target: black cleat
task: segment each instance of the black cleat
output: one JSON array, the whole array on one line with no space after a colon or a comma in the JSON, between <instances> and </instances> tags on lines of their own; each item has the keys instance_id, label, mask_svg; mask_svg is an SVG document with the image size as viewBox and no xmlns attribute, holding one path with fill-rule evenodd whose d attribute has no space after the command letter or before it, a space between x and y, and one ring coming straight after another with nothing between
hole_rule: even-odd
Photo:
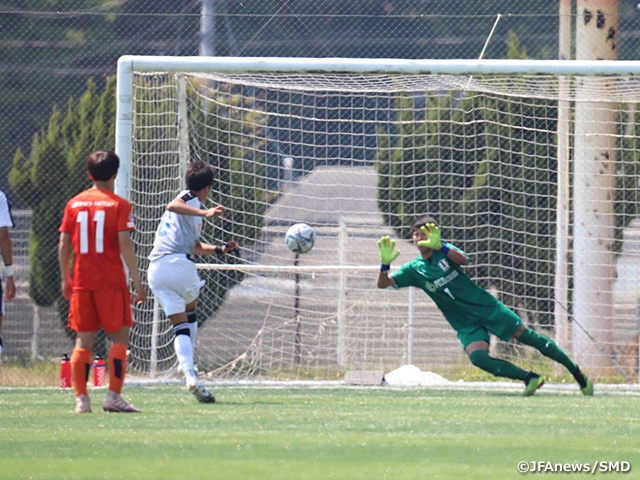
<instances>
[{"instance_id":1,"label":"black cleat","mask_svg":"<svg viewBox=\"0 0 640 480\"><path fill-rule=\"evenodd\" d=\"M594 392L594 388L592 383L590 379L581 371L579 367L573 375L575 379L578 383L581 391L584 395L588 396L592 396Z\"/></svg>"}]
</instances>

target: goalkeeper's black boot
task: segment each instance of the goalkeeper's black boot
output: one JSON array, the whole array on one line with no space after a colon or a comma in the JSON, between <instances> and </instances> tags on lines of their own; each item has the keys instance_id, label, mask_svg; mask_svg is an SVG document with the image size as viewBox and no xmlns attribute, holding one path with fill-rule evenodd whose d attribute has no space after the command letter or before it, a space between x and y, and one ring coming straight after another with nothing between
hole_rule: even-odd
<instances>
[{"instance_id":1,"label":"goalkeeper's black boot","mask_svg":"<svg viewBox=\"0 0 640 480\"><path fill-rule=\"evenodd\" d=\"M573 375L580 387L582 393L587 396L592 396L594 393L594 388L592 383L590 379L581 371L579 367Z\"/></svg>"}]
</instances>

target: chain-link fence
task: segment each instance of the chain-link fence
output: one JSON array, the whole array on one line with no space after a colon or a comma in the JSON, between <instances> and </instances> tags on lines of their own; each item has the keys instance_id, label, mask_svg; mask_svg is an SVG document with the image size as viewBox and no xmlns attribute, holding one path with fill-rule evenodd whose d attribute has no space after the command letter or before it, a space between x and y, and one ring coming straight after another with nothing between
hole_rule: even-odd
<instances>
[{"instance_id":1,"label":"chain-link fence","mask_svg":"<svg viewBox=\"0 0 640 480\"><path fill-rule=\"evenodd\" d=\"M46 142L42 132L51 133L52 120L61 126L51 142L61 138L59 152L70 171L95 147L113 148L113 131L93 132L94 144L67 140L64 122L75 118L91 123L109 78L115 75L117 60L121 55L184 55L311 57L412 58L513 58L558 59L562 18L559 0L448 0L316 0L312 1L252 0L122 0L78 0L62 2L38 1L16 1L0 6L0 145L0 188L6 191L13 207L17 225L13 232L17 268L18 299L8 307L4 324L5 357L55 357L71 349L72 342L60 318L59 286L57 270L39 290L29 285L35 249L43 245L31 229L31 216L43 205L33 201L65 179L68 172L47 171L47 157L40 163L34 190L18 192L10 174L15 163L29 164ZM618 60L640 59L640 14L636 1L619 2L615 40ZM572 24L588 19L573 5L569 10ZM51 213L50 226L60 222L62 211ZM600 12L594 11L593 22L601 22ZM73 187L81 190L85 185L80 182ZM35 295L44 288L51 292ZM56 256L49 246L49 256Z\"/></svg>"}]
</instances>

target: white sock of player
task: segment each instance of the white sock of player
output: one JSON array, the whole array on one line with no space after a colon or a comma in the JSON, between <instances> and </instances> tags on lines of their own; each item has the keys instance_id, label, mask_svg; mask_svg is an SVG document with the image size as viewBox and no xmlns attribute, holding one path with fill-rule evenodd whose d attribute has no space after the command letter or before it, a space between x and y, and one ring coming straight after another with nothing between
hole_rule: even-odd
<instances>
[{"instance_id":1,"label":"white sock of player","mask_svg":"<svg viewBox=\"0 0 640 480\"><path fill-rule=\"evenodd\" d=\"M187 312L186 313L188 325L190 332L191 341L194 348L196 344L198 326L196 314L196 310L192 310Z\"/></svg>"},{"instance_id":2,"label":"white sock of player","mask_svg":"<svg viewBox=\"0 0 640 480\"><path fill-rule=\"evenodd\" d=\"M174 326L175 339L174 344L180 367L185 375L186 385L195 384L197 379L194 368L193 354L193 350L190 335L190 330L186 324L183 323L178 325Z\"/></svg>"}]
</instances>

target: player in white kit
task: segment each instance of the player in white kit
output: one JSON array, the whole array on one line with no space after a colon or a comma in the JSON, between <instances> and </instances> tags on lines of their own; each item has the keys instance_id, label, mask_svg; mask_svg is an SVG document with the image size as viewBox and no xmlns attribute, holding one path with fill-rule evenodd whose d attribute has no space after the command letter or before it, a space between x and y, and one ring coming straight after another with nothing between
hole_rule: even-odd
<instances>
[{"instance_id":1,"label":"player in white kit","mask_svg":"<svg viewBox=\"0 0 640 480\"><path fill-rule=\"evenodd\" d=\"M156 232L153 248L149 256L150 262L148 273L149 286L173 325L175 336L174 344L180 367L184 373L187 388L202 403L215 403L214 395L198 383L194 368L193 351L196 342L197 328L196 306L200 288L204 285L197 272L196 265L192 257L194 254L203 255L228 253L239 247L236 241L229 242L222 246L214 246L199 241L203 218L214 219L224 214L225 208L221 205L205 210L201 209L201 203L210 195L214 177L213 168L203 161L190 162L186 172L186 189L168 204Z\"/></svg>"}]
</instances>

